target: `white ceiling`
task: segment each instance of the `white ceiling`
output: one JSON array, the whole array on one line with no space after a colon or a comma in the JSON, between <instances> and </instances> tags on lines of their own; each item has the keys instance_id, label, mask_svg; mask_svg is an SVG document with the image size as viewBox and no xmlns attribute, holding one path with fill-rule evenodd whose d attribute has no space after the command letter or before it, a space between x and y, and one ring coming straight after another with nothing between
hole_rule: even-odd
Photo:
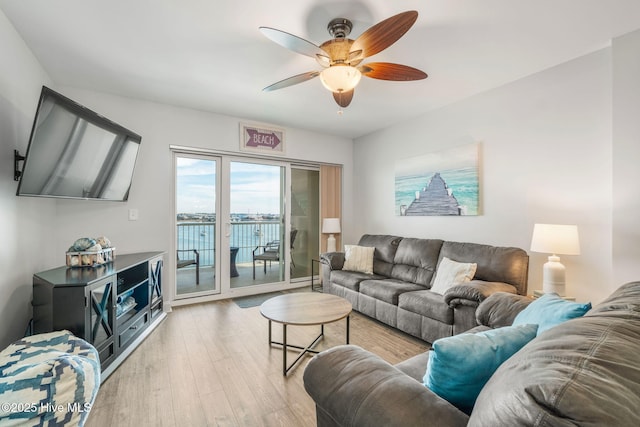
<instances>
[{"instance_id":1,"label":"white ceiling","mask_svg":"<svg viewBox=\"0 0 640 427\"><path fill-rule=\"evenodd\" d=\"M612 38L640 28L640 0L371 0L355 1L279 0L0 0L0 7L56 84L76 87L240 117L251 120L355 138L566 61L609 45ZM371 58L376 61L397 62L418 68L429 74L429 79L412 82L390 82L364 78L356 89L353 101L341 117L331 94L315 79L271 93L260 89L284 78L320 68L313 59L290 51L265 38L258 30L259 25L274 27L319 44L329 39L326 24L337 16L354 21L353 39L375 23L405 10L418 10L418 20L409 32L388 49Z\"/></svg>"}]
</instances>

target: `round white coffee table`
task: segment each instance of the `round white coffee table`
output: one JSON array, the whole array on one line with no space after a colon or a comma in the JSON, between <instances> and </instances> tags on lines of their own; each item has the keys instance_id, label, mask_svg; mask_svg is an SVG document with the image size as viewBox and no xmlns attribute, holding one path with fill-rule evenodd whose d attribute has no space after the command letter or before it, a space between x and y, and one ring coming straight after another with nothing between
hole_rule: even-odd
<instances>
[{"instance_id":1,"label":"round white coffee table","mask_svg":"<svg viewBox=\"0 0 640 427\"><path fill-rule=\"evenodd\" d=\"M346 318L346 344L349 344L349 317L352 310L352 304L343 298L334 295L312 292L306 293L294 293L278 296L265 301L260 308L261 314L269 320L269 344L282 346L283 358L283 376L287 374L306 353L318 354L318 350L312 350L324 335L324 325ZM287 343L287 325L302 325L306 326L321 325L321 331L311 344L305 347L298 346ZM277 342L272 340L272 322L281 323L283 328L283 342ZM287 351L290 347L301 351L291 365L287 366Z\"/></svg>"}]
</instances>

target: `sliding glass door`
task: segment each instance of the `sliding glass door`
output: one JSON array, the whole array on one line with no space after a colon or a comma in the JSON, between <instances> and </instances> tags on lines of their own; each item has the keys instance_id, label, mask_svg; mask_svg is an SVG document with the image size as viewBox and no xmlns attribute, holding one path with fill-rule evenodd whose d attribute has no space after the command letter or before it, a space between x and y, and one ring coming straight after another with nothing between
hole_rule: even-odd
<instances>
[{"instance_id":1,"label":"sliding glass door","mask_svg":"<svg viewBox=\"0 0 640 427\"><path fill-rule=\"evenodd\" d=\"M312 259L319 259L319 221L320 200L319 193L319 170L307 167L291 166L291 208L290 213L291 235L291 255L290 260L291 280L305 280L311 276L312 270Z\"/></svg>"},{"instance_id":2,"label":"sliding glass door","mask_svg":"<svg viewBox=\"0 0 640 427\"><path fill-rule=\"evenodd\" d=\"M231 160L229 164L230 180L229 206L230 210L230 250L234 258L234 272L231 276L230 287L236 288L283 282L285 278L288 241L285 237L285 181L286 169L284 165L254 161L238 160Z\"/></svg>"},{"instance_id":3,"label":"sliding glass door","mask_svg":"<svg viewBox=\"0 0 640 427\"><path fill-rule=\"evenodd\" d=\"M174 156L176 225L175 232L176 264L176 297L182 297L197 294L220 293L219 275L216 267L220 264L217 258L217 249L220 245L220 224L218 220L220 179L220 158L196 156L179 154Z\"/></svg>"},{"instance_id":4,"label":"sliding glass door","mask_svg":"<svg viewBox=\"0 0 640 427\"><path fill-rule=\"evenodd\" d=\"M226 156L198 155L176 152L174 156L175 174L175 238L176 260L175 295L176 299L214 294L245 294L258 293L266 286L275 289L289 281L294 265L291 261L295 245L308 239L306 226L289 227L290 210L286 201L292 196L288 184L291 168L287 163ZM307 253L300 252L297 257L303 267L306 263Z\"/></svg>"}]
</instances>

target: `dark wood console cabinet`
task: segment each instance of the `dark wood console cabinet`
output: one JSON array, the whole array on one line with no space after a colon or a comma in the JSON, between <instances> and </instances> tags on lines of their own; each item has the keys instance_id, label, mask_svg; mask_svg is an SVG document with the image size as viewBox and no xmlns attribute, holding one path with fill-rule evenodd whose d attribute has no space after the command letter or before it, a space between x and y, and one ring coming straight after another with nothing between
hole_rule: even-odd
<instances>
[{"instance_id":1,"label":"dark wood console cabinet","mask_svg":"<svg viewBox=\"0 0 640 427\"><path fill-rule=\"evenodd\" d=\"M33 333L42 333L66 329L94 345L99 352L102 370L102 379L106 379L116 368L167 315L163 312L162 282L163 252L143 252L116 256L114 261L103 266L74 268L60 267L35 274L33 278Z\"/></svg>"}]
</instances>

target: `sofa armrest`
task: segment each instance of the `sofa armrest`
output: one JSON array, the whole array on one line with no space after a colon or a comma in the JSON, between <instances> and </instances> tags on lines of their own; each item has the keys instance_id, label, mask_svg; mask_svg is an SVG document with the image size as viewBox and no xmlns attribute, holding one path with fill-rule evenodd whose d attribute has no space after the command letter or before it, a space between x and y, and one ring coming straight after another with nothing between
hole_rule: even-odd
<instances>
[{"instance_id":1,"label":"sofa armrest","mask_svg":"<svg viewBox=\"0 0 640 427\"><path fill-rule=\"evenodd\" d=\"M320 254L320 263L329 267L330 270L342 270L345 260L345 252L327 252Z\"/></svg>"},{"instance_id":2,"label":"sofa armrest","mask_svg":"<svg viewBox=\"0 0 640 427\"><path fill-rule=\"evenodd\" d=\"M377 356L356 346L342 345L320 353L309 362L304 373L304 387L317 404L317 410L326 424L345 426L411 426L415 425L452 426L465 426L468 421L468 416L432 392L421 383L403 373Z\"/></svg>"},{"instance_id":3,"label":"sofa armrest","mask_svg":"<svg viewBox=\"0 0 640 427\"><path fill-rule=\"evenodd\" d=\"M518 290L512 285L501 282L490 282L479 280L471 280L471 281L459 284L451 287L444 292L444 302L453 307L460 305L466 305L476 307L489 296L496 292L504 292L516 294Z\"/></svg>"},{"instance_id":4,"label":"sofa armrest","mask_svg":"<svg viewBox=\"0 0 640 427\"><path fill-rule=\"evenodd\" d=\"M517 315L533 301L531 298L525 296L502 292L497 292L486 298L478 307L476 311L476 319L479 324L493 328L497 328L512 325L513 321Z\"/></svg>"}]
</instances>

